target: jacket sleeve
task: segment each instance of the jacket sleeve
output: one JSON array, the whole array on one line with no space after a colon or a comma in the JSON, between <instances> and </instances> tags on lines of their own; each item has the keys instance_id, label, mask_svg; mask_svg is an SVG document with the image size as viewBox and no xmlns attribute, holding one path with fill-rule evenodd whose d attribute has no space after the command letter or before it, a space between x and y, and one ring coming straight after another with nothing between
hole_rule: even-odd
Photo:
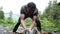
<instances>
[{"instance_id":1,"label":"jacket sleeve","mask_svg":"<svg viewBox=\"0 0 60 34\"><path fill-rule=\"evenodd\" d=\"M38 15L38 11L39 10L35 9L34 14L34 16L37 16Z\"/></svg>"},{"instance_id":2,"label":"jacket sleeve","mask_svg":"<svg viewBox=\"0 0 60 34\"><path fill-rule=\"evenodd\" d=\"M20 11L20 14L24 14L24 7L22 7Z\"/></svg>"}]
</instances>

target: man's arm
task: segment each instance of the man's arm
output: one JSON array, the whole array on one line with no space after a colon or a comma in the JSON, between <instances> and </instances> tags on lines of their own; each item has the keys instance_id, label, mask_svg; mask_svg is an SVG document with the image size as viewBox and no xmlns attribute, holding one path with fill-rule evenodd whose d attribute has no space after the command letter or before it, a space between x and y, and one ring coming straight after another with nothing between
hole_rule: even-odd
<instances>
[{"instance_id":1,"label":"man's arm","mask_svg":"<svg viewBox=\"0 0 60 34\"><path fill-rule=\"evenodd\" d=\"M37 17L38 16L33 16L32 23L33 24L31 24L29 29L32 30L33 26L34 27Z\"/></svg>"},{"instance_id":2,"label":"man's arm","mask_svg":"<svg viewBox=\"0 0 60 34\"><path fill-rule=\"evenodd\" d=\"M25 15L23 14L22 13L20 17L21 19L21 25L22 25L25 30L26 28L26 26L24 21Z\"/></svg>"}]
</instances>

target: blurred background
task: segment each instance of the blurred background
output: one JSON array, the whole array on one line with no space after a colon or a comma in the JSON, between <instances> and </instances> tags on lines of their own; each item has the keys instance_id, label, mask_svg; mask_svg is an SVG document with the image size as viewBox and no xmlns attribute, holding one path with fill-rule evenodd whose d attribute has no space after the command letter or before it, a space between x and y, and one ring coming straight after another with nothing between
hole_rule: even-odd
<instances>
[{"instance_id":1,"label":"blurred background","mask_svg":"<svg viewBox=\"0 0 60 34\"><path fill-rule=\"evenodd\" d=\"M17 22L19 17L20 17L20 10L23 5L25 5L30 2L34 2L36 5L39 11L38 13L38 17L41 22L42 31L43 30L49 32L54 32L55 31L60 32L60 0L0 0L0 32L4 32L2 31L6 32L9 31L13 31L12 30ZM25 20L26 24L26 26L29 26L30 25L32 20L29 18Z\"/></svg>"}]
</instances>

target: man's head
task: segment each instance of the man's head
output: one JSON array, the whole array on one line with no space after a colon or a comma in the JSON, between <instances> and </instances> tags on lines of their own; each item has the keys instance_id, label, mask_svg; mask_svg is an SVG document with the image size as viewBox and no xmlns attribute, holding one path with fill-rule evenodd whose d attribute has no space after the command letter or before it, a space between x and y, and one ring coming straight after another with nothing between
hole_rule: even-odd
<instances>
[{"instance_id":1,"label":"man's head","mask_svg":"<svg viewBox=\"0 0 60 34\"><path fill-rule=\"evenodd\" d=\"M31 10L35 10L36 6L35 3L31 2L27 4L27 7Z\"/></svg>"},{"instance_id":2,"label":"man's head","mask_svg":"<svg viewBox=\"0 0 60 34\"><path fill-rule=\"evenodd\" d=\"M60 7L60 2L56 5L59 5Z\"/></svg>"}]
</instances>

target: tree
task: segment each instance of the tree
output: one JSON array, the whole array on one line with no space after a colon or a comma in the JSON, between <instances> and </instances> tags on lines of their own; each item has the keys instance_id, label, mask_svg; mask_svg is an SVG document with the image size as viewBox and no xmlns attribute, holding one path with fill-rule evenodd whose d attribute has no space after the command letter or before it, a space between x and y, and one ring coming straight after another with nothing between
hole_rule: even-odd
<instances>
[{"instance_id":1,"label":"tree","mask_svg":"<svg viewBox=\"0 0 60 34\"><path fill-rule=\"evenodd\" d=\"M57 0L54 0L52 4L50 0L50 2L48 7L46 8L44 13L43 16L55 24L55 27L59 27L60 21L60 7L57 3Z\"/></svg>"},{"instance_id":2,"label":"tree","mask_svg":"<svg viewBox=\"0 0 60 34\"><path fill-rule=\"evenodd\" d=\"M13 14L11 10L9 13L9 15L8 19L11 20L12 20L12 16Z\"/></svg>"},{"instance_id":3,"label":"tree","mask_svg":"<svg viewBox=\"0 0 60 34\"><path fill-rule=\"evenodd\" d=\"M49 20L52 21L52 14L53 16L52 11L52 1L50 1L48 7L46 7L45 12L44 10L43 16Z\"/></svg>"},{"instance_id":4,"label":"tree","mask_svg":"<svg viewBox=\"0 0 60 34\"><path fill-rule=\"evenodd\" d=\"M53 17L54 21L56 27L59 27L60 21L60 7L57 3L57 0L55 0L53 3L53 9L54 13Z\"/></svg>"},{"instance_id":5,"label":"tree","mask_svg":"<svg viewBox=\"0 0 60 34\"><path fill-rule=\"evenodd\" d=\"M8 23L12 24L14 22L12 16L13 15L12 11L9 12Z\"/></svg>"},{"instance_id":6,"label":"tree","mask_svg":"<svg viewBox=\"0 0 60 34\"><path fill-rule=\"evenodd\" d=\"M2 9L4 8L2 6L0 9L0 19L4 19L4 13Z\"/></svg>"}]
</instances>

